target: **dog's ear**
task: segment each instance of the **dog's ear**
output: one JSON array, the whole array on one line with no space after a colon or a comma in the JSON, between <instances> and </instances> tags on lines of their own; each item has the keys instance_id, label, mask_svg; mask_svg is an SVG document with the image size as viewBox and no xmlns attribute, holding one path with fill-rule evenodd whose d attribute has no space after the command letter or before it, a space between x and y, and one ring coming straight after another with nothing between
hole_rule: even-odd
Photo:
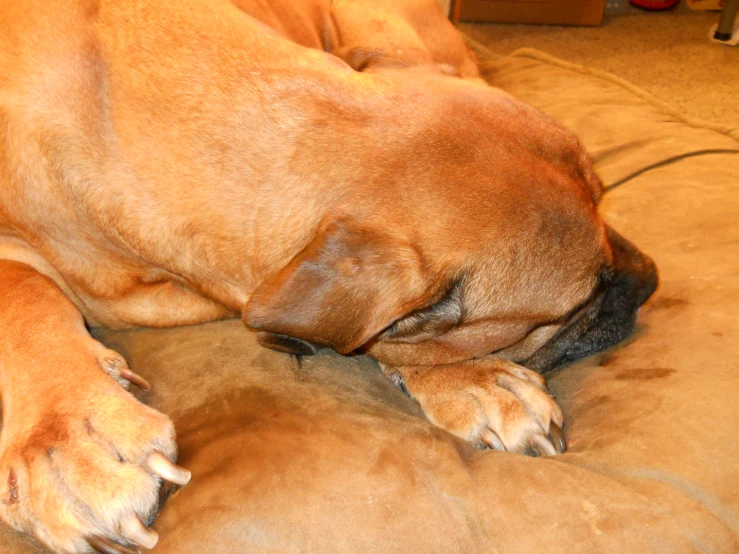
<instances>
[{"instance_id":1,"label":"dog's ear","mask_svg":"<svg viewBox=\"0 0 739 554\"><path fill-rule=\"evenodd\" d=\"M431 296L420 253L409 244L382 230L364 228L351 222L341 221L327 226L272 279L262 284L252 295L243 313L243 319L247 326L258 331L290 337L316 345L329 346L340 353L348 353L363 345L398 319L428 302Z\"/></svg>"}]
</instances>

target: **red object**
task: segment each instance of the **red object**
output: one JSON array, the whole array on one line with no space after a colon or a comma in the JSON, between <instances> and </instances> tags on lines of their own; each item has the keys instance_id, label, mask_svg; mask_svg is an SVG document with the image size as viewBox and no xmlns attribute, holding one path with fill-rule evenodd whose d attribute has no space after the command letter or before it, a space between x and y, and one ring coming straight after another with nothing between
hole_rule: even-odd
<instances>
[{"instance_id":1,"label":"red object","mask_svg":"<svg viewBox=\"0 0 739 554\"><path fill-rule=\"evenodd\" d=\"M644 9L658 11L667 9L677 4L680 0L630 0L631 4Z\"/></svg>"}]
</instances>

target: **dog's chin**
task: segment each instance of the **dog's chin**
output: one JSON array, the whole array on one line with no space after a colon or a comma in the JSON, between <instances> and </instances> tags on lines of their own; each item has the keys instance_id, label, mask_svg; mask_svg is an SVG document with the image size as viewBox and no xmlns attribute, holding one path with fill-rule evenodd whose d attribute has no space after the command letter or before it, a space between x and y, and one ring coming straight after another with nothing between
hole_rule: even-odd
<instances>
[{"instance_id":1,"label":"dog's chin","mask_svg":"<svg viewBox=\"0 0 739 554\"><path fill-rule=\"evenodd\" d=\"M431 341L416 343L409 343L387 342L378 340L368 345L361 351L381 363L395 367L418 366L431 366L449 364L468 360L473 357L467 352L449 345Z\"/></svg>"},{"instance_id":2,"label":"dog's chin","mask_svg":"<svg viewBox=\"0 0 739 554\"><path fill-rule=\"evenodd\" d=\"M631 335L635 328L638 309L626 311L613 311L613 298L606 293L597 297L583 310L563 327L545 344L530 356L516 361L521 365L540 373L545 373L600 352L619 343ZM604 311L608 317L603 316Z\"/></svg>"},{"instance_id":3,"label":"dog's chin","mask_svg":"<svg viewBox=\"0 0 739 554\"><path fill-rule=\"evenodd\" d=\"M607 292L601 291L575 312L565 323L536 329L531 335L542 329L547 340L538 341L532 340L529 344L515 345L497 354L539 373L545 373L601 351L619 342L628 336L633 330L636 314L635 310L632 317L608 321L602 318L601 311ZM595 334L604 336L599 340L593 340L592 333L599 324L602 329Z\"/></svg>"},{"instance_id":4,"label":"dog's chin","mask_svg":"<svg viewBox=\"0 0 739 554\"><path fill-rule=\"evenodd\" d=\"M501 357L513 362L521 364L521 362L528 359L533 356L540 350L547 345L550 341L566 324L561 322L539 325L529 333L523 339L512 345L492 353L493 355Z\"/></svg>"}]
</instances>

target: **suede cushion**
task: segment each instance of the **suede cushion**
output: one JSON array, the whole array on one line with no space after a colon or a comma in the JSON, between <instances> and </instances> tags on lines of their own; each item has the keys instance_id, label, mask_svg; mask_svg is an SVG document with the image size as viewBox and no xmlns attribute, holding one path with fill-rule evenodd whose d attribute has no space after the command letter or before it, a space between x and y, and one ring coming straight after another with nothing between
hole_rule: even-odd
<instances>
[{"instance_id":1,"label":"suede cushion","mask_svg":"<svg viewBox=\"0 0 739 554\"><path fill-rule=\"evenodd\" d=\"M657 260L663 282L657 294L641 311L637 333L623 345L554 373L549 382L566 413L569 452L555 458L531 458L505 453L477 451L426 421L416 404L384 379L375 363L365 357L345 358L327 351L298 363L294 358L261 348L238 320L177 329L103 333L103 339L126 356L133 368L154 383L153 391L139 397L173 417L178 431L182 464L193 471L193 481L172 496L154 526L161 535L155 553L336 551L345 552L739 552L739 440L739 375L736 371L739 285L737 278L739 142L725 130L688 121L617 79L561 62L529 50L500 59L480 49L487 80L560 119L584 138L608 187L601 209L609 223ZM40 550L31 540L0 527L1 552L26 553Z\"/></svg>"}]
</instances>

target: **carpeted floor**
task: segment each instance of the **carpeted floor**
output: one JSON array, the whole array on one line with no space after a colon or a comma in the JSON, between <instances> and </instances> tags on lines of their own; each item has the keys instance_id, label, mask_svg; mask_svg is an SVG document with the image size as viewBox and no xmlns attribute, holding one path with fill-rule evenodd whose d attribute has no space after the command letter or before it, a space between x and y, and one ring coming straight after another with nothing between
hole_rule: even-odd
<instances>
[{"instance_id":1,"label":"carpeted floor","mask_svg":"<svg viewBox=\"0 0 739 554\"><path fill-rule=\"evenodd\" d=\"M713 43L708 40L709 28L719 20L716 13L687 11L683 9L657 13L629 8L621 15L607 15L600 27L574 27L501 24L480 24L460 23L461 30L496 53L506 54L523 47L535 48L568 61L610 72L635 84L690 116L739 128L739 46L734 47Z\"/></svg>"}]
</instances>

